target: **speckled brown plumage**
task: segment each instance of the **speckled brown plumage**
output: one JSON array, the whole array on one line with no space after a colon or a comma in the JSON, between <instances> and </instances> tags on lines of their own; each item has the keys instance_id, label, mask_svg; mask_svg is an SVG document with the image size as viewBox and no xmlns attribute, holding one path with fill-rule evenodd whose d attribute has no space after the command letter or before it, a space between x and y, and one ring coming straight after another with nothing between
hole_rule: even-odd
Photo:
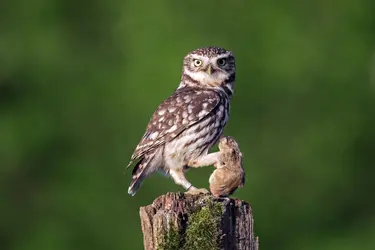
<instances>
[{"instance_id":1,"label":"speckled brown plumage","mask_svg":"<svg viewBox=\"0 0 375 250\"><path fill-rule=\"evenodd\" d=\"M230 51L217 47L208 47L195 50L184 57L183 72L179 86L173 94L160 104L152 116L147 127L146 131L135 150L128 166L136 162L132 172L133 177L128 192L133 196L144 179L153 172L159 171L170 177L178 184L191 191L198 190L186 180L184 173L189 162L208 154L209 149L214 145L222 134L225 125L229 118L229 104L232 96L235 77L235 66L234 57Z\"/></svg>"}]
</instances>

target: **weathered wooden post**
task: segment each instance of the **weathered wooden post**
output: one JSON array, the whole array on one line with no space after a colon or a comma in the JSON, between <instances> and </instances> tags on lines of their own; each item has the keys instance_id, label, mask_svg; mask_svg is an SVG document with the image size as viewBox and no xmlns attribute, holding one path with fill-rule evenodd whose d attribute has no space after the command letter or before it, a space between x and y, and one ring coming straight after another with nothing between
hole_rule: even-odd
<instances>
[{"instance_id":1,"label":"weathered wooden post","mask_svg":"<svg viewBox=\"0 0 375 250\"><path fill-rule=\"evenodd\" d=\"M254 222L251 208L248 203L238 199L228 198L216 198L210 195L205 194L197 195L192 195L181 193L168 193L159 197L150 205L140 208L140 214L145 250L173 250L177 249L190 250L213 250L217 249L250 250L258 250L258 238L254 236Z\"/></svg>"}]
</instances>

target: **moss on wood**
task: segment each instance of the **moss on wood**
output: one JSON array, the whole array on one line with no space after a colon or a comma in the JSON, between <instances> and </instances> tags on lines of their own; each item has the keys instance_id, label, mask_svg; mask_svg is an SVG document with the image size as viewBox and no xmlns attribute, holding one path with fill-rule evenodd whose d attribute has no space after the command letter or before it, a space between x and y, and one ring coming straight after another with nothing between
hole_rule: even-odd
<instances>
[{"instance_id":1,"label":"moss on wood","mask_svg":"<svg viewBox=\"0 0 375 250\"><path fill-rule=\"evenodd\" d=\"M220 224L223 211L223 204L213 202L212 199L206 199L201 201L203 205L196 211L192 211L188 220L186 232L179 232L172 224L169 228L168 232L166 232L158 244L158 250L170 250L174 249L193 250L197 250L208 249L212 250L219 249Z\"/></svg>"},{"instance_id":2,"label":"moss on wood","mask_svg":"<svg viewBox=\"0 0 375 250\"><path fill-rule=\"evenodd\" d=\"M174 227L176 226L171 225L169 228L168 232L165 233L163 239L160 239L159 243L158 241L158 246L157 250L172 250L181 249L182 245L183 235Z\"/></svg>"},{"instance_id":3,"label":"moss on wood","mask_svg":"<svg viewBox=\"0 0 375 250\"><path fill-rule=\"evenodd\" d=\"M211 200L208 200L207 204L198 211L192 214L188 222L188 226L185 235L185 239L184 250L193 250L210 249L214 250L219 248L220 223L223 212L223 207L221 203L215 203Z\"/></svg>"}]
</instances>

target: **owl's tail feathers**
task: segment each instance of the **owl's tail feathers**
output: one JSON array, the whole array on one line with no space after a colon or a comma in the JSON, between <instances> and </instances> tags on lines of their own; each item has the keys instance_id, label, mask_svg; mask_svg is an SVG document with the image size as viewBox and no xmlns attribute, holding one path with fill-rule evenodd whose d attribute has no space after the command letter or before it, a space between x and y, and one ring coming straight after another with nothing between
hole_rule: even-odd
<instances>
[{"instance_id":1,"label":"owl's tail feathers","mask_svg":"<svg viewBox=\"0 0 375 250\"><path fill-rule=\"evenodd\" d=\"M131 159L127 166L125 168L124 173L126 176L129 172L129 169L132 164L133 166L133 164L135 161L139 163L141 161L137 160L139 161ZM137 163L134 167L133 171L132 171L133 173L135 168L136 170L137 165Z\"/></svg>"},{"instance_id":2,"label":"owl's tail feathers","mask_svg":"<svg viewBox=\"0 0 375 250\"><path fill-rule=\"evenodd\" d=\"M151 162L154 158L154 154L152 154L144 157L140 159L134 167L132 173L132 179L128 189L128 194L132 196L134 196L141 185L144 179L152 172L153 172L153 168L152 165L155 165Z\"/></svg>"}]
</instances>

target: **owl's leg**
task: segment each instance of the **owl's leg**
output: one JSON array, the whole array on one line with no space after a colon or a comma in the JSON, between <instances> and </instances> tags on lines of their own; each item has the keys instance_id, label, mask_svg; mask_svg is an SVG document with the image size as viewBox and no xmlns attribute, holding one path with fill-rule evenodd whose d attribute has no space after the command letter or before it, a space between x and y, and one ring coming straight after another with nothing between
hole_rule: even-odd
<instances>
[{"instance_id":1,"label":"owl's leg","mask_svg":"<svg viewBox=\"0 0 375 250\"><path fill-rule=\"evenodd\" d=\"M182 170L176 169L171 169L169 172L169 173L171 177L175 182L175 183L184 187L187 191L187 193L194 194L204 193L208 193L208 190L204 189L198 189L191 184L186 178Z\"/></svg>"},{"instance_id":2,"label":"owl's leg","mask_svg":"<svg viewBox=\"0 0 375 250\"><path fill-rule=\"evenodd\" d=\"M174 180L176 184L180 185L185 189L187 190L192 187L192 185L186 178L182 170L178 169L170 169L169 173L170 177Z\"/></svg>"},{"instance_id":3,"label":"owl's leg","mask_svg":"<svg viewBox=\"0 0 375 250\"><path fill-rule=\"evenodd\" d=\"M188 166L191 167L197 168L207 166L213 165L217 162L219 158L220 152L214 152L216 153L212 153L205 155L204 155L196 159L189 161Z\"/></svg>"}]
</instances>

